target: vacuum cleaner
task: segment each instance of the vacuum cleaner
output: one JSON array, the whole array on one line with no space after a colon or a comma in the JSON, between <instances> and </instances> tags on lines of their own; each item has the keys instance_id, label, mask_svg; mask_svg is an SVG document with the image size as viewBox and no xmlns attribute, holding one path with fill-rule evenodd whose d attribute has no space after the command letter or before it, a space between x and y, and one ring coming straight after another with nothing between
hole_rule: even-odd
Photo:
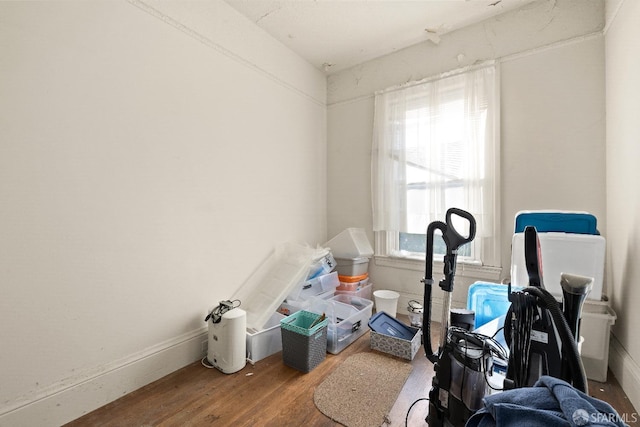
<instances>
[{"instance_id":1,"label":"vacuum cleaner","mask_svg":"<svg viewBox=\"0 0 640 427\"><path fill-rule=\"evenodd\" d=\"M458 249L474 239L476 226L473 216L459 209L452 208L446 212L446 222L435 221L427 227L426 263L424 283L424 342L427 358L434 363L434 374L429 395L429 412L426 420L430 427L450 426L463 427L474 412L481 408L484 396L492 387L488 379L493 373L493 364L499 360L499 366L507 366L503 389L532 386L542 375L549 375L565 380L579 390L587 393L587 381L577 348L582 305L593 283L593 279L562 273L563 304L562 308L551 294L544 289L540 246L535 227L525 228L525 255L530 287L512 293L510 284L508 291L511 306L505 318L504 329L505 340L510 349L508 353L494 338L469 331L471 327L459 327L453 321L451 304ZM446 246L444 261L444 278L438 283L444 294L440 341L437 351L433 351L430 331L431 301L433 282L433 243L435 230L440 230ZM454 227L452 220L454 214L469 222L469 234L463 237Z\"/></svg>"},{"instance_id":2,"label":"vacuum cleaner","mask_svg":"<svg viewBox=\"0 0 640 427\"><path fill-rule=\"evenodd\" d=\"M535 227L527 226L524 231L525 263L529 280L529 287L517 292L509 292L510 307L505 318L504 336L509 349L509 360L504 388L508 389L532 386L543 374L562 379L581 391L587 393L588 384L577 346L580 337L579 328L582 307L585 299L594 284L592 278L562 273L560 280L563 293L562 307L544 287L542 271L543 267L538 236Z\"/></svg>"},{"instance_id":3,"label":"vacuum cleaner","mask_svg":"<svg viewBox=\"0 0 640 427\"><path fill-rule=\"evenodd\" d=\"M425 276L421 281L424 285L424 309L423 318L425 355L434 365L434 375L429 395L429 412L426 420L431 427L440 426L464 426L467 420L474 412L482 407L482 399L487 388L487 377L492 371L493 360L496 356L506 362L507 357L506 352L493 338L470 332L473 320L463 320L460 327L455 324L449 325L452 319L451 302L458 251L462 246L471 242L475 238L476 224L474 217L468 212L455 208L446 211L445 222L435 221L428 225L426 236L426 257ZM431 304L433 282L433 252L435 230L440 230L446 246L446 252L444 256L444 277L438 284L444 292L440 342L437 350L433 351L430 332ZM465 237L457 231L453 224L454 215L467 221L469 232ZM467 317L469 313L461 313L461 319Z\"/></svg>"}]
</instances>

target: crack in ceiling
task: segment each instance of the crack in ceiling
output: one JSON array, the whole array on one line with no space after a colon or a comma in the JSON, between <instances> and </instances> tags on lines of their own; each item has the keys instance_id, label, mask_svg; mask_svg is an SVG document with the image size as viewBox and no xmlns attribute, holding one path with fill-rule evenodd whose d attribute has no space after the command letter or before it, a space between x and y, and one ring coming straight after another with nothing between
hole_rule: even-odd
<instances>
[{"instance_id":1,"label":"crack in ceiling","mask_svg":"<svg viewBox=\"0 0 640 427\"><path fill-rule=\"evenodd\" d=\"M317 0L223 0L229 5L324 73L333 73L427 40L438 46L444 34L520 7L532 2L531 0Z\"/></svg>"}]
</instances>

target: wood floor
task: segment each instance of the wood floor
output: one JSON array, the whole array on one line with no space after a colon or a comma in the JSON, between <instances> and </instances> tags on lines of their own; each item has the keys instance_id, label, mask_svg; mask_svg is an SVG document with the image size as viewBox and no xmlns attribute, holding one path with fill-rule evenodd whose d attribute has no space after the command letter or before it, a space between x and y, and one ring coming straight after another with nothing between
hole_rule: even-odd
<instances>
[{"instance_id":1,"label":"wood floor","mask_svg":"<svg viewBox=\"0 0 640 427\"><path fill-rule=\"evenodd\" d=\"M369 347L369 332L337 355L327 354L327 359L309 373L304 374L282 364L280 352L258 362L253 366L249 364L238 373L227 375L215 369L208 369L196 362L86 415L68 424L68 426L252 426L314 426L321 427L340 426L317 410L313 402L313 390L345 359L353 354L372 351ZM390 426L404 426L408 409L417 399L427 397L433 373L433 366L425 357L422 348L412 362L413 370L389 415ZM589 382L590 395L609 402L620 414L637 414L613 375L609 372L607 383ZM426 426L425 418L428 412L428 402L424 400L416 403L409 415L408 426ZM630 424L634 419L630 416L627 420ZM437 331L433 331L435 343Z\"/></svg>"}]
</instances>

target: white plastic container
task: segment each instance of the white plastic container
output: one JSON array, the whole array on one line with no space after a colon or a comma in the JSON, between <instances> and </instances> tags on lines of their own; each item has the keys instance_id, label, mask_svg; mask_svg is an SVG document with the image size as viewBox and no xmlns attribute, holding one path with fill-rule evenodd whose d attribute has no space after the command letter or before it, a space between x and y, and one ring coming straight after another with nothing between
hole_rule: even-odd
<instances>
[{"instance_id":1,"label":"white plastic container","mask_svg":"<svg viewBox=\"0 0 640 427\"><path fill-rule=\"evenodd\" d=\"M562 298L562 290L560 284L560 273L569 273L594 278L593 288L586 299L600 301L602 296L606 241L601 235L595 235L560 233L538 233L541 250L544 287L559 300ZM515 233L512 240L512 251L511 274L512 285L526 287L528 286L528 276L525 263L524 244L524 233Z\"/></svg>"},{"instance_id":2,"label":"white plastic container","mask_svg":"<svg viewBox=\"0 0 640 427\"><path fill-rule=\"evenodd\" d=\"M347 228L327 242L324 246L329 248L335 258L355 258L364 257L369 258L373 256L374 252L369 242L364 229L358 228Z\"/></svg>"},{"instance_id":3,"label":"white plastic container","mask_svg":"<svg viewBox=\"0 0 640 427\"><path fill-rule=\"evenodd\" d=\"M607 303L601 302L595 302L587 301L583 307L580 328L580 334L584 339L581 350L581 357L586 372L587 378L593 380L601 382L606 382L607 378L610 338L610 327L615 324L617 316L613 309Z\"/></svg>"},{"instance_id":4,"label":"white plastic container","mask_svg":"<svg viewBox=\"0 0 640 427\"><path fill-rule=\"evenodd\" d=\"M282 342L280 328L280 320L287 317L279 313L274 313L270 318L262 330L247 329L246 336L246 343L247 359L252 365L265 358L282 350Z\"/></svg>"}]
</instances>

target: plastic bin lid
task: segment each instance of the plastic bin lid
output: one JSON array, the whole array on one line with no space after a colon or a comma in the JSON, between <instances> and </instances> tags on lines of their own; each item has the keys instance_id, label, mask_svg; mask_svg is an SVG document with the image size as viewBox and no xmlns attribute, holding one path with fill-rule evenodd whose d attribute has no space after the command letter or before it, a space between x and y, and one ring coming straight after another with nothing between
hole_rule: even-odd
<instances>
[{"instance_id":1,"label":"plastic bin lid","mask_svg":"<svg viewBox=\"0 0 640 427\"><path fill-rule=\"evenodd\" d=\"M370 259L370 256L360 256L362 257L349 258L339 257L335 257L336 263L339 265L348 265L359 264L368 263Z\"/></svg>"},{"instance_id":2,"label":"plastic bin lid","mask_svg":"<svg viewBox=\"0 0 640 427\"><path fill-rule=\"evenodd\" d=\"M381 311L372 316L369 321L368 324L371 329L377 333L402 339L411 341L418 331L416 328L412 328L397 320L396 318L392 317L385 312Z\"/></svg>"},{"instance_id":3,"label":"plastic bin lid","mask_svg":"<svg viewBox=\"0 0 640 427\"><path fill-rule=\"evenodd\" d=\"M330 248L335 258L348 258L371 257L374 252L368 240L364 229L358 228L347 228L323 245Z\"/></svg>"},{"instance_id":4,"label":"plastic bin lid","mask_svg":"<svg viewBox=\"0 0 640 427\"><path fill-rule=\"evenodd\" d=\"M233 296L232 299L240 299L242 308L247 312L247 327L258 330L262 330L272 315L293 289L306 279L313 256L314 250L307 246L303 246L292 243L287 243L277 247L274 251L243 284Z\"/></svg>"},{"instance_id":5,"label":"plastic bin lid","mask_svg":"<svg viewBox=\"0 0 640 427\"><path fill-rule=\"evenodd\" d=\"M523 232L526 226L534 226L538 232L561 232L579 234L599 235L597 228L597 220L595 216L586 212L568 211L521 211L516 214L515 221L515 233Z\"/></svg>"}]
</instances>

